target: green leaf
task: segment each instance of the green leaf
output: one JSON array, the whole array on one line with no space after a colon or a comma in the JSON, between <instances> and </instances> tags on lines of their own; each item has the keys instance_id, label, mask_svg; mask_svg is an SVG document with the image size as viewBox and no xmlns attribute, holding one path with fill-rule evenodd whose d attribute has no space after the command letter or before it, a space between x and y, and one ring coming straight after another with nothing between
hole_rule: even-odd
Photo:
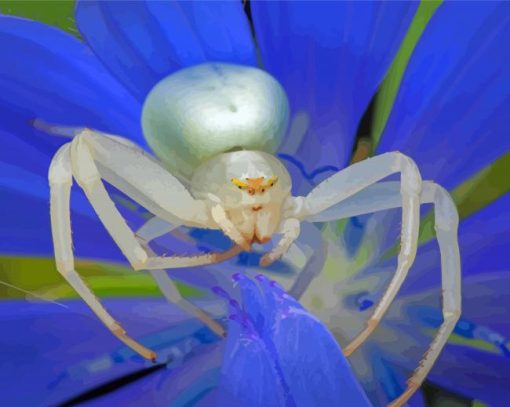
<instances>
[{"instance_id":1,"label":"green leaf","mask_svg":"<svg viewBox=\"0 0 510 407\"><path fill-rule=\"evenodd\" d=\"M70 298L76 298L77 294L57 271L55 267L54 259L50 258L24 257L6 256L0 258L0 299L13 298L41 298L51 300ZM92 290L99 296L118 296L122 297L137 296L161 296L159 289L150 275L142 272L134 271L121 265L96 261L76 260L76 270L81 275ZM201 295L201 290L181 283L176 282L177 287L183 296L190 297L197 297Z\"/></svg>"},{"instance_id":2,"label":"green leaf","mask_svg":"<svg viewBox=\"0 0 510 407\"><path fill-rule=\"evenodd\" d=\"M373 144L372 145L374 150L379 141L394 103L405 70L418 41L430 19L441 4L443 0L422 1L419 6L407 33L391 66L390 67L377 95L374 107L373 122L371 134Z\"/></svg>"},{"instance_id":3,"label":"green leaf","mask_svg":"<svg viewBox=\"0 0 510 407\"><path fill-rule=\"evenodd\" d=\"M505 194L510 192L510 183L508 180L508 174L510 174L510 152L505 154L470 178L453 190L451 194L459 212L460 219L463 219L480 210ZM421 221L420 225L419 244L423 244L435 238L434 221L434 215L432 209ZM385 253L382 258L387 259L392 257L398 254L399 244L396 244Z\"/></svg>"},{"instance_id":4,"label":"green leaf","mask_svg":"<svg viewBox=\"0 0 510 407\"><path fill-rule=\"evenodd\" d=\"M75 0L66 0L50 1L46 0L32 1L8 0L3 0L0 4L0 11L2 14L18 16L37 21L59 28L71 34L76 37L82 39L75 24L74 11Z\"/></svg>"}]
</instances>

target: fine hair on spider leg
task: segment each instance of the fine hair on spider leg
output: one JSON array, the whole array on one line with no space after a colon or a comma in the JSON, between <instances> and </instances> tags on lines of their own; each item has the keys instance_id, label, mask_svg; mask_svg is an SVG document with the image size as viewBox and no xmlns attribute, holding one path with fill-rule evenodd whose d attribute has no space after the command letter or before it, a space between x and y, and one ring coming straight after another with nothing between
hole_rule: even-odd
<instances>
[{"instance_id":1,"label":"fine hair on spider leg","mask_svg":"<svg viewBox=\"0 0 510 407\"><path fill-rule=\"evenodd\" d=\"M120 240L119 244L132 263L137 261L136 252L137 248L143 249L125 223L120 223L120 217L111 200L107 200L107 194L97 172L93 166L87 167L87 152L82 135L78 135L71 144L64 145L56 155L51 165L49 175L51 190L51 199L50 206L57 268L112 332L117 337L147 359L154 359L156 354L128 336L115 320L110 315L74 270L71 239L69 200L73 172L84 189L86 194L92 202L94 208L104 217L106 211L111 214L102 218L103 223L112 228L119 226L125 230L119 235L114 235ZM73 167L81 164L82 168L75 173ZM211 323L215 330L221 334L221 328ZM212 255L208 255L205 261L209 261ZM81 153L74 162L73 157ZM129 252L128 246L132 248L134 252ZM186 263L185 258L180 263ZM198 263L204 262L200 258ZM92 164L90 158L88 163Z\"/></svg>"},{"instance_id":2,"label":"fine hair on spider leg","mask_svg":"<svg viewBox=\"0 0 510 407\"><path fill-rule=\"evenodd\" d=\"M432 203L434 207L435 229L440 251L441 264L443 310L443 322L426 353L408 382L408 387L404 393L391 403L392 407L403 406L420 386L428 373L433 366L460 316L461 309L460 258L457 234L458 222L458 213L453 201L445 189L431 181L424 181L420 197L421 204ZM400 182L388 181L374 184L316 215L307 218L311 221L324 221L341 219L400 207L402 203ZM356 338L354 342L357 346L344 348L344 352L353 352L365 340L376 326L372 325ZM380 307L388 293L388 290L383 297L378 307Z\"/></svg>"}]
</instances>

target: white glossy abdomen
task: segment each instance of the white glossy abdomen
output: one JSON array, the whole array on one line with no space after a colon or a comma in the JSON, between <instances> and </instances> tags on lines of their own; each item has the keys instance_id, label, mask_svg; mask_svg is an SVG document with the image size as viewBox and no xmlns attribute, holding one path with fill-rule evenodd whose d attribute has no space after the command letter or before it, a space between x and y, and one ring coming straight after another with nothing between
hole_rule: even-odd
<instances>
[{"instance_id":1,"label":"white glossy abdomen","mask_svg":"<svg viewBox=\"0 0 510 407\"><path fill-rule=\"evenodd\" d=\"M239 147L248 150L261 150L273 154L279 145L287 127L289 110L286 94L280 84L271 76L262 70L252 67L218 63L207 63L178 71L158 83L149 94L144 105L142 115L142 125L145 136L150 146L171 172L190 178L196 168L208 159L216 155Z\"/></svg>"}]
</instances>

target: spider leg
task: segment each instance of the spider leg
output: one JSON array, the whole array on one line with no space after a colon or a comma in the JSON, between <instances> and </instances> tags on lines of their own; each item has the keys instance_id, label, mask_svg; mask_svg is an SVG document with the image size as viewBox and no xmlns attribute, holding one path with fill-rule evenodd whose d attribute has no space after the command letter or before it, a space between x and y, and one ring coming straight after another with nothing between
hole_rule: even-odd
<instances>
[{"instance_id":1,"label":"spider leg","mask_svg":"<svg viewBox=\"0 0 510 407\"><path fill-rule=\"evenodd\" d=\"M393 299L406 277L416 255L419 227L419 217L420 197L422 180L416 164L408 157L398 152L390 152L358 162L330 177L318 185L304 198L296 198L296 217L303 219L312 218L347 199L392 174L400 172L401 176L400 185L400 191L402 211L402 229L401 248L398 258L397 269L386 294L371 318L367 322L367 327L343 352L349 356L374 330L390 304L389 299Z\"/></svg>"},{"instance_id":2,"label":"spider leg","mask_svg":"<svg viewBox=\"0 0 510 407\"><path fill-rule=\"evenodd\" d=\"M443 322L419 366L409 380L407 389L400 397L392 402L391 407L402 406L420 386L433 366L460 316L461 310L461 268L457 234L458 222L458 214L454 203L446 190L432 182L425 180L420 198L421 203L434 203L435 227L441 258L442 288L443 298L442 302ZM326 221L360 215L393 208L401 207L400 187L398 182L382 182L369 187L348 199L309 219L311 221ZM381 310L385 310L395 297L396 292L392 292L388 288L373 314L380 315ZM345 349L344 353L352 353L354 342L358 347L366 337L363 333L363 337L359 336Z\"/></svg>"},{"instance_id":3,"label":"spider leg","mask_svg":"<svg viewBox=\"0 0 510 407\"><path fill-rule=\"evenodd\" d=\"M212 208L211 213L214 220L218 225L225 235L246 251L251 251L251 245L237 229L233 223L228 217L223 207L219 203Z\"/></svg>"},{"instance_id":4,"label":"spider leg","mask_svg":"<svg viewBox=\"0 0 510 407\"><path fill-rule=\"evenodd\" d=\"M294 218L286 218L282 223L280 227L280 232L282 233L282 237L274 248L263 256L260 260L260 265L264 267L269 265L278 259L289 250L290 247L299 235L300 231L300 223L298 219Z\"/></svg>"},{"instance_id":5,"label":"spider leg","mask_svg":"<svg viewBox=\"0 0 510 407\"><path fill-rule=\"evenodd\" d=\"M72 177L69 151L71 146L66 143L56 154L51 164L49 172L49 178L51 194L50 199L50 209L52 230L57 269L89 306L110 331L119 339L145 358L153 361L156 355L153 351L145 347L127 335L124 329L113 318L74 269L74 260L72 246L70 215L70 192L72 184Z\"/></svg>"},{"instance_id":6,"label":"spider leg","mask_svg":"<svg viewBox=\"0 0 510 407\"><path fill-rule=\"evenodd\" d=\"M153 216L140 227L136 232L136 236L138 240L147 243L159 237L169 233L180 226L180 224L173 224L166 221L157 217L158 216Z\"/></svg>"},{"instance_id":7,"label":"spider leg","mask_svg":"<svg viewBox=\"0 0 510 407\"><path fill-rule=\"evenodd\" d=\"M49 124L39 120L33 123L35 127L52 134L78 138L85 137L102 178L113 184L152 213L175 224L190 223L194 226L218 227L238 245L249 252L251 246L230 221L221 205L215 205L211 211L212 219L208 219L207 210L203 202L194 200L184 186L189 184L189 180L175 177L162 168L159 162L130 140L118 136L84 128L68 127ZM210 256L194 257L189 266L219 262L238 253L237 249L235 252L227 252L225 256L221 256L210 259ZM176 205L171 203L168 196L163 196L171 192L176 193L182 201ZM146 162L145 168L123 166L123 162ZM161 180L160 185L147 185L149 180L153 180L149 184ZM188 267L183 264L169 267Z\"/></svg>"},{"instance_id":8,"label":"spider leg","mask_svg":"<svg viewBox=\"0 0 510 407\"><path fill-rule=\"evenodd\" d=\"M135 200L157 216L173 223L185 224L195 226L209 227L208 211L203 202L194 200L185 188L171 175L143 152L127 146L128 140L120 143L114 138L103 135L96 135L92 130L85 130L72 140L71 155L74 176L84 191L103 224L135 270L150 270L198 266L223 261L239 253L241 249L235 246L225 252L188 256L157 257L149 256L116 208L105 188L101 178L103 178ZM127 167L123 162L129 162L133 164ZM179 198L185 202L179 203Z\"/></svg>"},{"instance_id":9,"label":"spider leg","mask_svg":"<svg viewBox=\"0 0 510 407\"><path fill-rule=\"evenodd\" d=\"M219 336L225 336L225 331L222 326L215 321L204 311L182 297L178 289L168 274L162 270L151 270L149 272L154 279L166 299L200 320ZM135 233L140 242L149 255L155 256L155 254L149 246L149 242L153 239L169 232L179 225L174 226L154 216L148 221Z\"/></svg>"},{"instance_id":10,"label":"spider leg","mask_svg":"<svg viewBox=\"0 0 510 407\"><path fill-rule=\"evenodd\" d=\"M296 299L299 300L313 280L320 272L324 266L327 254L327 247L324 241L324 239L318 228L313 223L304 222L301 226L303 230L301 236L301 240L308 248L308 250L312 252L311 255L301 271L298 275L288 292L292 296ZM297 250L304 252L298 246Z\"/></svg>"},{"instance_id":11,"label":"spider leg","mask_svg":"<svg viewBox=\"0 0 510 407\"><path fill-rule=\"evenodd\" d=\"M153 253L148 253L117 210L105 189L98 166L104 171L110 182L153 211L164 216L166 220L172 222L183 217L181 223L208 227L207 211L200 201L194 200L180 183L164 170L152 159L147 160L144 154L136 152L127 141L121 143L102 135L96 137L110 141L114 145L94 145L95 149L87 143L94 134L89 130L84 130L68 144L61 148L50 165L49 178L51 189L51 217L57 269L86 302L101 320L120 340L147 359L155 359L155 353L128 336L124 330L109 314L75 271L72 249L69 200L73 176L84 191L103 224L135 270L160 270L165 268L186 267L208 264L226 259L240 252L240 248L236 246L223 253L211 253L190 257L149 257ZM94 153L101 158L112 156L114 161L125 168L124 162L134 162L136 171L140 171L139 159L143 168L149 168L149 182L144 178L123 180L116 176L115 171L106 169L107 163L96 165ZM184 200L184 204L173 201L162 195L162 191L175 195ZM119 157L118 152L130 151L131 155ZM156 184L159 175L163 178L162 185Z\"/></svg>"}]
</instances>

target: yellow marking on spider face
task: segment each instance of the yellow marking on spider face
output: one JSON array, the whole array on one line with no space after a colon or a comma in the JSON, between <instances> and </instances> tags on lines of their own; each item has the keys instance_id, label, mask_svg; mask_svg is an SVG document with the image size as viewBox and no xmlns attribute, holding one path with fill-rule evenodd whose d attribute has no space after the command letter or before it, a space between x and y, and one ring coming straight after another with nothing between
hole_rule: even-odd
<instances>
[{"instance_id":1,"label":"yellow marking on spider face","mask_svg":"<svg viewBox=\"0 0 510 407\"><path fill-rule=\"evenodd\" d=\"M232 178L231 181L233 184L242 189L248 188L248 184L247 184L236 178Z\"/></svg>"},{"instance_id":2,"label":"yellow marking on spider face","mask_svg":"<svg viewBox=\"0 0 510 407\"><path fill-rule=\"evenodd\" d=\"M271 187L278 181L278 177L274 176L265 181L265 177L249 178L245 178L245 182L237 178L232 178L231 182L240 189L247 190L250 195L254 195L256 193L264 193L266 189Z\"/></svg>"},{"instance_id":3,"label":"yellow marking on spider face","mask_svg":"<svg viewBox=\"0 0 510 407\"><path fill-rule=\"evenodd\" d=\"M266 181L266 186L272 187L278 180L278 177L276 176L272 176L274 177L269 178L267 182Z\"/></svg>"}]
</instances>

